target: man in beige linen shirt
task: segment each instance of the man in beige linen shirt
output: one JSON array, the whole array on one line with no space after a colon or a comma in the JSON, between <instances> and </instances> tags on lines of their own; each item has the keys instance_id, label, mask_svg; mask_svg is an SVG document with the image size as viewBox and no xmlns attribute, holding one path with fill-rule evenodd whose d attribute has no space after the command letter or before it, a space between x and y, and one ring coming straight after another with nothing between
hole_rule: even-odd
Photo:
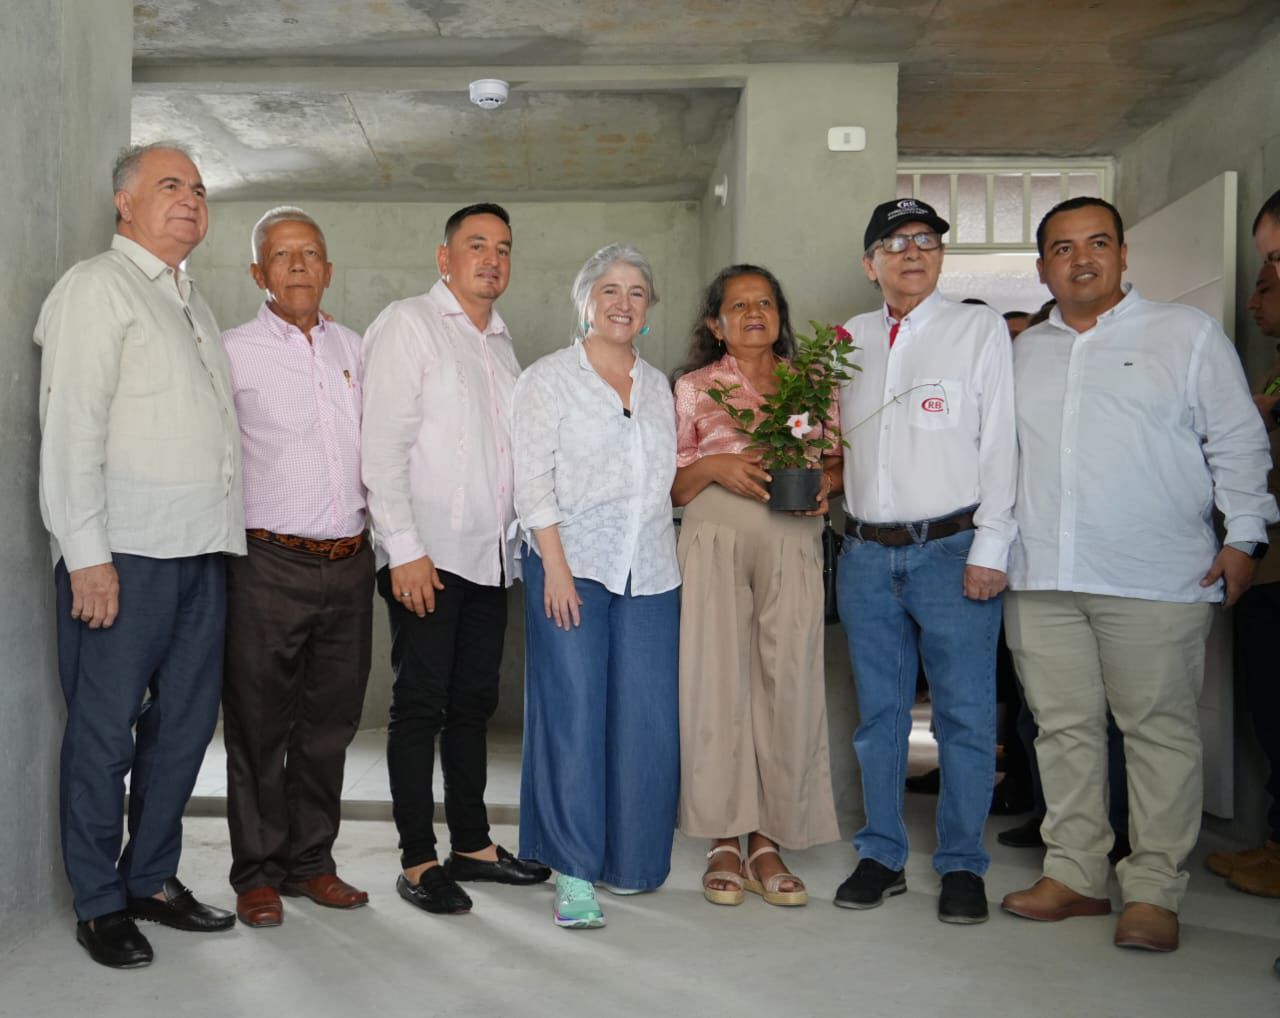
<instances>
[{"instance_id":1,"label":"man in beige linen shirt","mask_svg":"<svg viewBox=\"0 0 1280 1018\"><path fill-rule=\"evenodd\" d=\"M169 145L126 149L113 170L117 227L111 250L72 267L57 283L41 311L34 340L42 347L40 487L41 512L52 539L57 605L59 674L68 709L62 749L60 811L63 854L78 920L77 939L100 964L122 968L147 965L152 949L133 923L139 918L194 932L228 929L234 914L200 904L177 879L182 815L216 721L221 681L225 598L223 553L244 554L245 541L240 483L240 445L226 358L212 314L181 265L206 234L208 218L203 181L188 154ZM121 854L125 774L130 774L128 842Z\"/></svg>"}]
</instances>

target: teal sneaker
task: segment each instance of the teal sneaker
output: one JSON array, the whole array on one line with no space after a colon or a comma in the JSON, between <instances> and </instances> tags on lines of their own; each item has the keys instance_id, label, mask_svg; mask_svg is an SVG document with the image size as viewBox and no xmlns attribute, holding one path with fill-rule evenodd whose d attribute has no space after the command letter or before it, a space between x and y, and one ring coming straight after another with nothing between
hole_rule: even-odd
<instances>
[{"instance_id":1,"label":"teal sneaker","mask_svg":"<svg viewBox=\"0 0 1280 1018\"><path fill-rule=\"evenodd\" d=\"M557 925L565 928L576 929L602 928L606 925L604 915L596 899L594 888L591 882L557 873L556 880L556 899L554 909L554 918Z\"/></svg>"}]
</instances>

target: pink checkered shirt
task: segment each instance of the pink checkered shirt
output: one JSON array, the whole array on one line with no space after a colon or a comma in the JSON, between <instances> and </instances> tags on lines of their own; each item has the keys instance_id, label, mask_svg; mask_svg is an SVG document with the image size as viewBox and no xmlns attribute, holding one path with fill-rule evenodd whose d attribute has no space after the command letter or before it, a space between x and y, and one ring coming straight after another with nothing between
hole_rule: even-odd
<instances>
[{"instance_id":1,"label":"pink checkered shirt","mask_svg":"<svg viewBox=\"0 0 1280 1018\"><path fill-rule=\"evenodd\" d=\"M243 488L246 527L322 540L346 537L361 533L365 526L365 489L361 480L360 429L362 398L361 336L342 326L322 319L312 331L312 344L300 330L277 317L264 303L255 319L221 335L230 364L243 453Z\"/></svg>"}]
</instances>

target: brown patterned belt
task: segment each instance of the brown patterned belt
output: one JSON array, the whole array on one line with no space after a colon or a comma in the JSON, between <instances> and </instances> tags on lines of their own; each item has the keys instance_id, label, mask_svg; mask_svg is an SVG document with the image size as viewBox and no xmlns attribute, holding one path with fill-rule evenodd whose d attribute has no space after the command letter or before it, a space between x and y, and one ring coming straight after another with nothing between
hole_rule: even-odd
<instances>
[{"instance_id":1,"label":"brown patterned belt","mask_svg":"<svg viewBox=\"0 0 1280 1018\"><path fill-rule=\"evenodd\" d=\"M359 551L366 539L363 532L355 536L333 540L321 540L291 535L277 534L264 529L250 529L246 531L248 537L278 545L293 550L326 557L331 560L345 559L354 555Z\"/></svg>"},{"instance_id":2,"label":"brown patterned belt","mask_svg":"<svg viewBox=\"0 0 1280 1018\"><path fill-rule=\"evenodd\" d=\"M887 546L900 547L917 543L914 535L923 533L923 541L945 538L974 528L973 510L964 510L953 515L934 520L910 523L878 525L860 522L851 518L846 518L845 533L861 540L875 542Z\"/></svg>"}]
</instances>

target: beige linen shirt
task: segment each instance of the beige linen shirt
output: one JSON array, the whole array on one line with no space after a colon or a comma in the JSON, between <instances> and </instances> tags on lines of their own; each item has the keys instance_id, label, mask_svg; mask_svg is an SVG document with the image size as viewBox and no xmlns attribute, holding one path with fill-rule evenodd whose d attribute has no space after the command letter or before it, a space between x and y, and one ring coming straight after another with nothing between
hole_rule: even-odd
<instances>
[{"instance_id":1,"label":"beige linen shirt","mask_svg":"<svg viewBox=\"0 0 1280 1018\"><path fill-rule=\"evenodd\" d=\"M63 558L69 571L111 561L113 552L168 559L214 552L246 553L240 474L240 440L226 356L213 315L185 272L173 269L133 240L116 234L109 251L75 265L58 281L41 310L34 337L42 352L39 412L42 434L39 489L42 518L51 535L53 559Z\"/></svg>"}]
</instances>

